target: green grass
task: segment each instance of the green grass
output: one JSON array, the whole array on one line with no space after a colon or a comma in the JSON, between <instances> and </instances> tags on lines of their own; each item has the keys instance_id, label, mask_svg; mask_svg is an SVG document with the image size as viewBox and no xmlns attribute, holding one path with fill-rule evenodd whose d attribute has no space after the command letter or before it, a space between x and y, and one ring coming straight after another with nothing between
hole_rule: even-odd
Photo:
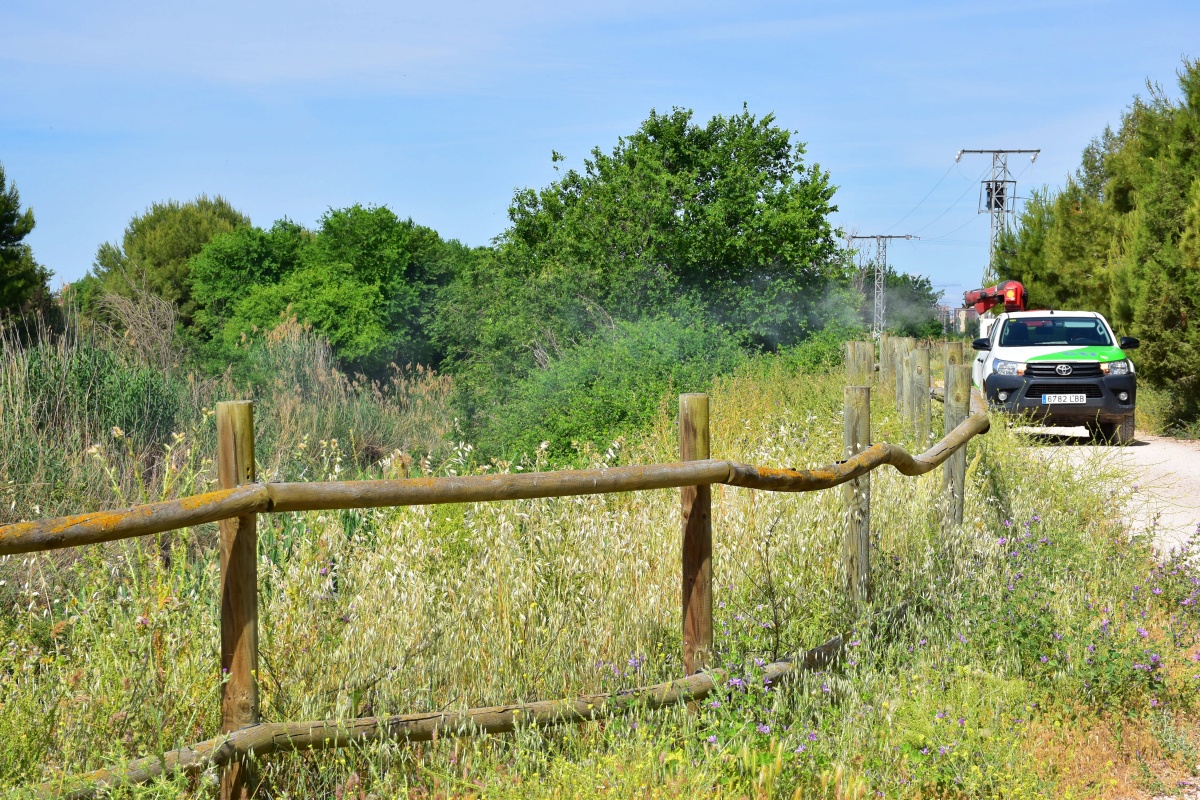
<instances>
[{"instance_id":1,"label":"green grass","mask_svg":"<svg viewBox=\"0 0 1200 800\"><path fill-rule=\"evenodd\" d=\"M856 618L841 590L841 491L789 495L713 487L717 662L741 677L692 713L677 707L586 726L421 745L372 744L347 751L273 756L261 768L274 797L657 797L869 797L1116 797L1142 782L1141 764L1172 786L1194 749L1197 574L1185 554L1162 559L1114 522L1122 485L1103 457L1077 471L1037 459L1020 434L999 422L969 447L966 523L946 533L939 522L940 473L909 479L886 467L872 474L875 602ZM264 719L280 721L468 707L613 689L670 679L680 673L678 491L260 517L261 687ZM0 567L10 593L0 620L0 785L30 785L206 739L217 732L217 559L209 537L193 532L76 551L79 558L9 558ZM756 358L710 386L713 455L765 466L806 467L840 459L842 380L819 364L785 356ZM440 460L402 452L364 466L340 445L307 441L304 458L294 457L297 438L273 433L260 472L296 470L306 479L551 468L547 462L478 463L469 445L448 449ZM662 462L678 458L672 399L665 397L650 425L612 447L578 454L592 464ZM837 668L767 688L755 679L756 663L819 644L841 631L849 634L848 656ZM129 797L215 796L211 775L117 793ZM873 406L875 439L910 444L884 389ZM271 414L327 425L326 412L300 398L290 412L259 408L260 430L271 430ZM206 420L170 443L173 452L211 453ZM108 443L91 457L103 474L124 456ZM208 477L207 463L197 454L188 473Z\"/></svg>"}]
</instances>

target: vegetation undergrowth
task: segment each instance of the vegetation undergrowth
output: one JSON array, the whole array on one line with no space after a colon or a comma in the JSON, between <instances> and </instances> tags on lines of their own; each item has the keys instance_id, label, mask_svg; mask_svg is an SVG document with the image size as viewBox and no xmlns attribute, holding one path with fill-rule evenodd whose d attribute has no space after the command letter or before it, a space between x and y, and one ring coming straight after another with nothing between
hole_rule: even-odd
<instances>
[{"instance_id":1,"label":"vegetation undergrowth","mask_svg":"<svg viewBox=\"0 0 1200 800\"><path fill-rule=\"evenodd\" d=\"M1125 483L1103 452L1083 470L1037 457L1022 434L998 422L968 448L966 524L945 532L940 520L941 474L909 479L886 467L872 474L875 600L856 615L842 592L842 492L778 494L713 487L716 661L734 676L699 708L644 711L593 725L419 745L375 743L343 751L272 756L260 765L265 788L274 797L504 796L1003 797L1117 797L1186 779L1195 762L1198 576L1188 552L1161 557L1115 522ZM261 707L267 721L342 718L560 697L659 682L680 673L678 492L660 491L499 503L260 516ZM197 530L54 555L4 558L0 572L7 593L0 619L0 783L17 789L209 738L218 731L218 565L211 532ZM388 424L422 426L438 406L435 377L392 394L315 374L313 353L298 330L275 351L281 384L258 405L260 472L306 479L527 471L556 465L544 449L528 460L481 462L467 443L429 457L426 439L363 461L340 445L287 432L356 429L371 402ZM840 459L842 384L834 345L748 359L710 384L713 456L766 466L806 468ZM122 482L134 432L110 433L87 461L113 480L53 477L67 492L54 513L130 499ZM603 450L582 446L569 460L593 466L675 460L678 446L669 396L643 429ZM211 485L211 417L199 414L171 440L156 492ZM763 664L846 633L844 657L828 670L764 686ZM112 792L119 797L215 797L214 773ZM874 438L916 448L882 387L874 402ZM394 410L389 397L430 397Z\"/></svg>"}]
</instances>

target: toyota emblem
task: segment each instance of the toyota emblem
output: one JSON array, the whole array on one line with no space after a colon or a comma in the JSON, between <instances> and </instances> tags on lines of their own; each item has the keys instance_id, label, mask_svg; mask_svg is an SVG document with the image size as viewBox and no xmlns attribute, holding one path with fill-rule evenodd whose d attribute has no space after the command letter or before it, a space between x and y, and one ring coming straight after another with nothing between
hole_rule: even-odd
<instances>
[{"instance_id":1,"label":"toyota emblem","mask_svg":"<svg viewBox=\"0 0 1200 800\"><path fill-rule=\"evenodd\" d=\"M1056 366L1056 373L1061 376L1068 376L1073 373L1073 368L1068 364L1060 364Z\"/></svg>"}]
</instances>

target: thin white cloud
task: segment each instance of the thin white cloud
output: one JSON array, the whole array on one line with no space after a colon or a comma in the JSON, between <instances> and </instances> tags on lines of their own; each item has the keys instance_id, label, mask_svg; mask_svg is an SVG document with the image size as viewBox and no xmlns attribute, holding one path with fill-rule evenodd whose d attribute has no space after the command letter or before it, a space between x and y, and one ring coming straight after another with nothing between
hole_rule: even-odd
<instances>
[{"instance_id":1,"label":"thin white cloud","mask_svg":"<svg viewBox=\"0 0 1200 800\"><path fill-rule=\"evenodd\" d=\"M579 30L595 24L673 11L681 2L648 7L631 1L577 6L542 1L505 4L457 0L435 3L224 2L207 3L139 2L104 7L90 3L27 3L5 12L5 24L0 30L0 62L48 67L87 68L157 76L178 75L231 84L356 81L339 87L352 94L357 86L407 88L493 80L517 67L544 66L548 57L538 40L553 44L548 32Z\"/></svg>"}]
</instances>

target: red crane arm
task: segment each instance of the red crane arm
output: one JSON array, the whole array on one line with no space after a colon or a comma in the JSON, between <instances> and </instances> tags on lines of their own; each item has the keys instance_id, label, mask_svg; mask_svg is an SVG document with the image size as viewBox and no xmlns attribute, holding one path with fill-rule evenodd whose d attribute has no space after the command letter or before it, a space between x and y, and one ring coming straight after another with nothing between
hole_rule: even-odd
<instances>
[{"instance_id":1,"label":"red crane arm","mask_svg":"<svg viewBox=\"0 0 1200 800\"><path fill-rule=\"evenodd\" d=\"M1024 287L1019 281L1009 280L991 287L972 290L964 293L964 305L969 306L973 305L978 314L983 314L994 306L1003 303L1004 312L1025 311L1027 301L1027 293Z\"/></svg>"}]
</instances>

